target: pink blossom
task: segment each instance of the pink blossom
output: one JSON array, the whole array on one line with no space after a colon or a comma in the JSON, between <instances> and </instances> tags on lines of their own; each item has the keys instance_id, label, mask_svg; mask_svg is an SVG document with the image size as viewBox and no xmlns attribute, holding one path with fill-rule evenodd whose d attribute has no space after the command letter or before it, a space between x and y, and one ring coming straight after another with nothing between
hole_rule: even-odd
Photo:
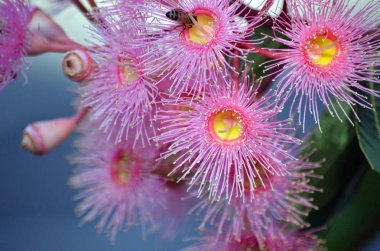
<instances>
[{"instance_id":1,"label":"pink blossom","mask_svg":"<svg viewBox=\"0 0 380 251\"><path fill-rule=\"evenodd\" d=\"M27 63L25 59L26 51L28 44L28 35L27 24L29 16L29 5L27 1L21 0L5 0L0 3L0 90L5 87L5 85L12 81L19 73L24 74L24 65Z\"/></svg>"},{"instance_id":2,"label":"pink blossom","mask_svg":"<svg viewBox=\"0 0 380 251\"><path fill-rule=\"evenodd\" d=\"M283 149L284 143L301 143L294 138L285 134L293 129L287 126L288 121L274 121L275 117L279 111L269 99L265 97L260 99L256 97L255 89L247 85L247 78L244 76L242 86L236 91L228 87L212 88L202 97L179 97L175 107L171 104L176 101L170 99L165 101L166 106L158 112L158 120L162 125L159 130L161 134L157 138L161 144L171 144L168 149L160 156L164 159L176 155L174 172L182 170L182 179L191 175L190 185L199 184L198 194L201 195L204 188L208 191L211 198L220 199L223 195L230 200L234 196L242 197L245 192L245 185L249 187L250 193L253 194L255 190L267 176L282 176L287 173L286 166L283 161L288 158L294 158ZM225 78L220 80L221 86L232 86ZM273 142L278 142L274 147Z\"/></svg>"},{"instance_id":3,"label":"pink blossom","mask_svg":"<svg viewBox=\"0 0 380 251\"><path fill-rule=\"evenodd\" d=\"M124 140L138 141L146 144L152 136L154 128L152 126L151 116L154 111L157 89L155 85L155 79L151 76L145 74L145 68L140 58L146 51L142 48L135 48L130 45L130 40L134 39L138 31L126 22L122 21L113 15L111 10L105 9L95 17L103 21L93 29L93 34L99 42L99 45L94 46L91 50L91 56L97 64L97 70L91 76L87 77L90 80L80 88L82 106L91 108L90 118L94 120L100 121L100 129L104 131L117 142Z\"/></svg>"},{"instance_id":4,"label":"pink blossom","mask_svg":"<svg viewBox=\"0 0 380 251\"><path fill-rule=\"evenodd\" d=\"M284 35L286 39L281 36L277 36L273 39L282 43L288 47L281 50L285 56L281 59L272 61L267 70L282 66L279 71L277 96L280 103L292 98L292 109L294 105L299 115L299 123L305 124L306 114L308 112L313 115L315 122L319 124L318 101L322 102L332 116L336 116L341 120L340 116L341 112L349 119L342 107L342 103L350 106L357 105L372 109L371 105L362 94L358 93L358 90L379 97L379 93L362 85L361 81L368 81L376 84L380 84L379 72L373 68L380 65L378 50L380 46L380 30L376 27L380 20L380 1L371 1L355 13L354 11L359 1L353 6L349 8L347 0L328 1L306 0L303 1L288 1L289 17L276 19L274 29L276 33ZM334 105L334 99L339 103Z\"/></svg>"},{"instance_id":5,"label":"pink blossom","mask_svg":"<svg viewBox=\"0 0 380 251\"><path fill-rule=\"evenodd\" d=\"M140 39L130 42L139 46L148 46L149 50L142 56L143 63L147 65L146 71L150 74L157 75L161 78L169 77L173 81L170 90L174 95L184 92L199 92L204 91L204 87L212 83L216 84L217 76L226 75L228 70L232 69L226 58L236 56L247 62L245 49L237 47L237 43L257 43L251 39L252 31L257 26L261 19L261 15L244 14L247 7L238 1L232 3L228 0L210 0L176 1L166 0L162 1L147 1L143 4L128 5L129 10L134 12L135 17L126 17L124 21L133 23L142 29ZM166 14L173 10L182 12L188 23L184 24L180 21L171 20ZM236 54L232 51L239 52Z\"/></svg>"},{"instance_id":6,"label":"pink blossom","mask_svg":"<svg viewBox=\"0 0 380 251\"><path fill-rule=\"evenodd\" d=\"M244 200L237 198L233 198L230 203L224 200L210 202L206 196L198 204L193 210L199 214L204 213L203 219L200 228L203 229L208 225L213 226L217 226L218 234L223 235L228 240L233 239L239 241L242 239L245 231L254 232L259 242L266 238L266 233L268 228L273 222L277 220L294 224L302 227L309 226L303 219L311 209L317 209L307 196L319 190L308 183L311 178L321 178L314 174L314 170L320 166L320 163L313 163L307 161L309 154L296 159L284 159L282 162L287 168L289 174L285 176L273 176L268 179L268 187L260 183L251 198L248 186L244 195ZM300 153L300 150L288 149L288 151L296 156ZM277 143L273 142L274 146Z\"/></svg>"},{"instance_id":7,"label":"pink blossom","mask_svg":"<svg viewBox=\"0 0 380 251\"><path fill-rule=\"evenodd\" d=\"M117 232L132 225L141 224L144 237L148 230L155 230L155 220L157 216L155 212L161 208L166 204L164 194L165 193L163 180L158 176L151 173L155 165L155 159L157 154L157 150L153 148L144 148L140 146L133 147L133 143L121 142L118 144L106 143L103 134L92 130L92 132L86 134L78 143L79 151L73 159L73 162L78 165L74 175L70 180L72 187L80 191L75 199L80 201L77 208L77 212L82 218L82 222L89 222L98 219L97 227L101 230L105 231L111 240L115 240Z\"/></svg>"}]
</instances>

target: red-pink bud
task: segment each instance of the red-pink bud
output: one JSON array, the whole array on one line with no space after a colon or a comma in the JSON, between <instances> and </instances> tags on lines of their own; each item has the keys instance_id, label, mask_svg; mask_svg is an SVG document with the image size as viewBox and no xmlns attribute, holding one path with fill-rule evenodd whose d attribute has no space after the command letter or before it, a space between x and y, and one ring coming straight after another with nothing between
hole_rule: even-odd
<instances>
[{"instance_id":1,"label":"red-pink bud","mask_svg":"<svg viewBox=\"0 0 380 251\"><path fill-rule=\"evenodd\" d=\"M51 120L45 121L41 121L30 124L24 129L23 134L23 138L21 144L23 148L33 153L38 155L42 155L48 152L58 145L71 135L71 134L75 128L85 116L88 110L86 109L79 112L75 115L69 118L62 118Z\"/></svg>"},{"instance_id":2,"label":"red-pink bud","mask_svg":"<svg viewBox=\"0 0 380 251\"><path fill-rule=\"evenodd\" d=\"M30 45L27 49L28 55L36 55L41 54L47 52L65 52L82 47L81 45L75 42L68 37L63 29L47 14L37 7L33 7L31 11L29 20L28 24L28 28L31 33L31 40Z\"/></svg>"}]
</instances>

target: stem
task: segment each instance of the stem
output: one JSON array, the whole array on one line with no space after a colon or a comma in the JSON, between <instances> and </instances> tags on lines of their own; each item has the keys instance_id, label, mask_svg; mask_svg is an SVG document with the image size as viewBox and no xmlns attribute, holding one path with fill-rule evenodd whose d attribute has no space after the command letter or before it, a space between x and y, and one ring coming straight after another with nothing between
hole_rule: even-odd
<instances>
[{"instance_id":1,"label":"stem","mask_svg":"<svg viewBox=\"0 0 380 251\"><path fill-rule=\"evenodd\" d=\"M242 48L250 50L260 55L268 58L277 59L282 59L286 57L286 53L280 52L276 52L269 50L271 49L262 48L252 44L241 43L237 45L241 48Z\"/></svg>"},{"instance_id":2,"label":"stem","mask_svg":"<svg viewBox=\"0 0 380 251\"><path fill-rule=\"evenodd\" d=\"M93 23L97 23L97 21L94 17L90 15L90 13L86 8L80 1L81 0L71 0L73 4L77 7L88 20Z\"/></svg>"},{"instance_id":3,"label":"stem","mask_svg":"<svg viewBox=\"0 0 380 251\"><path fill-rule=\"evenodd\" d=\"M272 5L273 4L273 0L267 0L265 3L265 4L259 13L259 15L261 14L265 14L265 12L267 12Z\"/></svg>"},{"instance_id":4,"label":"stem","mask_svg":"<svg viewBox=\"0 0 380 251\"><path fill-rule=\"evenodd\" d=\"M80 45L75 43L69 44L65 44L53 42L49 42L49 44L47 50L47 51L52 52L67 52L72 50L79 49L83 48L84 47Z\"/></svg>"},{"instance_id":5,"label":"stem","mask_svg":"<svg viewBox=\"0 0 380 251\"><path fill-rule=\"evenodd\" d=\"M84 15L88 15L89 12L88 11L82 3L78 0L72 0L72 2Z\"/></svg>"},{"instance_id":6,"label":"stem","mask_svg":"<svg viewBox=\"0 0 380 251\"><path fill-rule=\"evenodd\" d=\"M90 109L91 108L88 107L84 108L78 112L78 113L73 116L75 117L73 117L77 125L86 117L90 110Z\"/></svg>"},{"instance_id":7,"label":"stem","mask_svg":"<svg viewBox=\"0 0 380 251\"><path fill-rule=\"evenodd\" d=\"M88 2L93 9L94 9L98 8L96 3L95 0L88 0Z\"/></svg>"}]
</instances>

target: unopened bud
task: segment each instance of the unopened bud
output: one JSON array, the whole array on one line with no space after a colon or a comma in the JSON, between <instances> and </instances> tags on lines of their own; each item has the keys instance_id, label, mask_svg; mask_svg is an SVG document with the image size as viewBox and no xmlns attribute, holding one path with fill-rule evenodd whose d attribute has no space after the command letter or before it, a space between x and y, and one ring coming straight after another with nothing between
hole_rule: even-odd
<instances>
[{"instance_id":1,"label":"unopened bud","mask_svg":"<svg viewBox=\"0 0 380 251\"><path fill-rule=\"evenodd\" d=\"M26 49L27 55L39 55L43 53L50 52L65 52L79 48L82 48L82 46L69 38L61 27L47 14L37 7L32 7L31 12L28 23L28 29L31 33L29 44Z\"/></svg>"},{"instance_id":2,"label":"unopened bud","mask_svg":"<svg viewBox=\"0 0 380 251\"><path fill-rule=\"evenodd\" d=\"M81 82L88 78L91 73L93 70L94 63L91 57L86 51L77 49L79 50L74 50L67 53L63 59L62 64L62 69L65 75L72 80L77 82Z\"/></svg>"},{"instance_id":3,"label":"unopened bud","mask_svg":"<svg viewBox=\"0 0 380 251\"><path fill-rule=\"evenodd\" d=\"M82 47L74 41L68 37L63 28L57 23L54 20L50 15L34 5L31 10L31 16L28 25L28 29L33 33L37 33L43 37L50 42L68 45L71 45L71 47L76 46L76 48Z\"/></svg>"},{"instance_id":4,"label":"unopened bud","mask_svg":"<svg viewBox=\"0 0 380 251\"><path fill-rule=\"evenodd\" d=\"M87 112L87 109L83 110L74 116L69 118L61 118L52 120L35 122L29 125L24 129L23 134L23 138L21 144L23 148L33 153L38 155L42 155L48 152L54 148L62 142L69 137L75 128L85 116Z\"/></svg>"}]
</instances>

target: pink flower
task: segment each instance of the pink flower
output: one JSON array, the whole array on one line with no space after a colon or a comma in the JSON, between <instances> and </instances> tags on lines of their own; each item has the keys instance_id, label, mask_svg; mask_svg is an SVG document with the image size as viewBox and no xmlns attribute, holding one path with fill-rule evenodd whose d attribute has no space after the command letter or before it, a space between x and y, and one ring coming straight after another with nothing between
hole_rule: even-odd
<instances>
[{"instance_id":1,"label":"pink flower","mask_svg":"<svg viewBox=\"0 0 380 251\"><path fill-rule=\"evenodd\" d=\"M147 73L160 76L161 78L170 77L173 81L170 91L175 95L184 92L197 92L204 91L204 87L212 83L216 84L217 76L226 75L228 70L232 69L226 58L236 56L233 51L239 52L240 58L246 60L247 50L236 47L236 43L255 43L251 39L252 31L258 24L261 19L261 15L244 14L247 7L238 1L232 3L228 0L210 0L176 1L163 0L165 1L147 1L143 4L129 5L138 17L132 17L137 26L146 28L141 33L141 39L130 42L139 46L148 46L149 50L142 57L143 63L148 64Z\"/></svg>"},{"instance_id":2,"label":"pink flower","mask_svg":"<svg viewBox=\"0 0 380 251\"><path fill-rule=\"evenodd\" d=\"M131 143L126 143L122 142L118 144L105 143L104 135L92 130L92 133L87 133L78 143L79 151L72 161L79 166L75 171L75 175L69 180L72 187L81 191L76 197L80 202L77 208L77 213L82 217L82 222L89 222L99 218L97 226L100 231L104 230L113 242L118 231L136 224L141 224L143 231L143 236L149 230L153 230L155 220L157 216L155 212L167 203L163 201L165 192L163 180L158 176L151 173L155 165L155 160L157 153L156 149L152 148L144 148L137 146L133 147Z\"/></svg>"},{"instance_id":3,"label":"pink flower","mask_svg":"<svg viewBox=\"0 0 380 251\"><path fill-rule=\"evenodd\" d=\"M26 50L28 46L28 37L27 24L29 16L29 5L27 1L21 0L5 0L0 3L0 90L5 87L5 85L12 81L19 73L24 74L24 65L27 63L24 57L26 54Z\"/></svg>"},{"instance_id":4,"label":"pink flower","mask_svg":"<svg viewBox=\"0 0 380 251\"><path fill-rule=\"evenodd\" d=\"M130 45L130 40L134 39L138 31L127 22L122 21L113 15L110 9L103 9L97 16L98 20L103 20L93 31L94 35L99 41L99 45L95 46L91 51L91 56L97 63L98 69L90 78L89 82L83 85L80 89L82 106L91 108L90 118L100 121L100 129L108 133L109 136L114 138L116 142L128 139L141 142L145 144L149 142L149 138L152 137L154 127L152 127L151 116L153 113L155 105L155 98L157 91L153 77L146 75L144 65L139 58L146 52L143 48L135 48Z\"/></svg>"},{"instance_id":5,"label":"pink flower","mask_svg":"<svg viewBox=\"0 0 380 251\"><path fill-rule=\"evenodd\" d=\"M321 163L313 163L307 161L309 154L296 159L285 159L281 161L287 168L288 175L284 176L276 176L268 177L268 186L259 183L251 199L249 185L245 189L244 200L237 198L232 198L230 203L224 200L210 202L206 196L192 209L198 214L205 213L200 228L203 229L208 225L217 226L218 233L224 236L227 241L233 239L239 241L244 237L244 232L249 231L255 234L257 239L261 241L266 238L266 233L269 226L276 220L291 223L302 227L309 226L303 219L312 208L317 209L307 196L319 190L313 186L308 184L310 178L321 178L313 173L314 169L319 167ZM301 150L287 149L288 151L296 156L300 154ZM272 143L276 146L276 141Z\"/></svg>"},{"instance_id":6,"label":"pink flower","mask_svg":"<svg viewBox=\"0 0 380 251\"><path fill-rule=\"evenodd\" d=\"M243 77L243 84L236 92L232 88L224 87L212 89L202 97L178 97L177 107L173 107L173 100L166 100L167 107L158 112L158 121L162 123L160 130L161 134L157 138L163 144L171 144L166 152L160 155L164 159L176 155L174 172L182 170L182 179L191 175L190 186L200 184L198 193L200 196L205 188L211 197L219 200L224 193L229 200L234 196L243 196L247 184L252 195L265 177L283 175L287 173L285 164L281 161L291 157L282 146L286 143L301 143L294 138L285 134L293 129L287 127L287 121L275 121L278 110L272 102L268 102L267 98L257 99L255 89L247 87L247 78ZM231 86L228 80L222 79L218 82L223 86ZM279 143L273 147L273 142Z\"/></svg>"},{"instance_id":7,"label":"pink flower","mask_svg":"<svg viewBox=\"0 0 380 251\"><path fill-rule=\"evenodd\" d=\"M284 54L283 58L274 61L266 68L269 70L279 65L283 67L278 77L279 86L277 91L279 102L284 102L295 95L292 103L296 108L299 115L299 122L304 124L307 110L313 115L315 122L319 124L319 118L317 101L321 100L332 116L336 115L340 119L341 112L349 119L341 105L345 103L351 107L356 104L367 108L373 108L363 95L357 92L358 90L379 97L379 93L364 86L359 82L368 81L379 85L379 72L373 68L379 66L380 62L378 51L380 47L380 32L376 26L379 22L380 1L371 1L355 14L354 10L358 2L353 7L349 7L346 0L329 1L305 0L302 5L297 1L287 1L290 17L278 19L274 27L274 31L283 35L288 38L277 37L273 39L289 47L281 50ZM339 103L334 107L333 100Z\"/></svg>"},{"instance_id":8,"label":"pink flower","mask_svg":"<svg viewBox=\"0 0 380 251\"><path fill-rule=\"evenodd\" d=\"M221 251L234 251L257 250L280 251L320 251L324 250L322 241L310 231L308 232L300 232L295 229L288 229L286 225L280 227L274 224L269 227L265 237L261 242L253 232L245 231L240 241L234 240L228 241L224 241L224 238L220 239L211 233L203 237L196 239L199 242L182 250L183 251L196 251L200 250L205 251L212 251L216 250Z\"/></svg>"}]
</instances>

